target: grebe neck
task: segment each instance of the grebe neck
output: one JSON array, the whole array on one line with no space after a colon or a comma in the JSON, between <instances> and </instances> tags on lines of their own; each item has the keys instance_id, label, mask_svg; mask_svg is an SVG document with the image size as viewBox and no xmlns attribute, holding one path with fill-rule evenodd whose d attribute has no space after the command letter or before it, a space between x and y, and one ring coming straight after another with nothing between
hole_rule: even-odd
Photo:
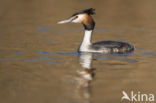
<instances>
[{"instance_id":1,"label":"grebe neck","mask_svg":"<svg viewBox=\"0 0 156 103\"><path fill-rule=\"evenodd\" d=\"M91 44L91 42L92 34L93 30L85 30L84 33L83 41L82 42L79 49L81 51L88 51Z\"/></svg>"}]
</instances>

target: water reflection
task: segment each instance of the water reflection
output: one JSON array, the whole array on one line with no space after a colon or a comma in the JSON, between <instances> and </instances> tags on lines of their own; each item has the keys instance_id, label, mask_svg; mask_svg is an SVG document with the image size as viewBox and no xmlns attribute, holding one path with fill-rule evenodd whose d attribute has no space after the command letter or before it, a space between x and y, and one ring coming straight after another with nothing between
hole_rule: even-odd
<instances>
[{"instance_id":1,"label":"water reflection","mask_svg":"<svg viewBox=\"0 0 156 103\"><path fill-rule=\"evenodd\" d=\"M91 83L94 79L95 75L95 69L92 64L93 64L93 60L110 60L119 59L119 61L125 61L129 63L134 63L138 61L134 59L130 59L126 58L127 56L132 55L131 53L127 54L117 54L111 55L107 54L109 55L104 55L92 53L81 53L77 56L79 56L79 62L82 68L83 68L82 70L77 72L78 76L76 76L76 83L77 81L76 89L77 93L76 91L76 96L82 99L79 99L84 101L80 103L91 103L92 94L91 90L92 92L92 87ZM111 67L113 65L125 65L123 62L123 64L121 63L111 63Z\"/></svg>"},{"instance_id":2,"label":"water reflection","mask_svg":"<svg viewBox=\"0 0 156 103\"><path fill-rule=\"evenodd\" d=\"M90 103L89 100L89 99L91 96L91 86L90 84L93 79L93 78L95 74L94 70L96 69L92 68L92 62L93 54L91 53L80 53L79 58L79 62L83 69L84 70L78 71L78 76L76 77L77 83L77 87L78 93L81 97L85 99L86 100L82 102L89 103Z\"/></svg>"}]
</instances>

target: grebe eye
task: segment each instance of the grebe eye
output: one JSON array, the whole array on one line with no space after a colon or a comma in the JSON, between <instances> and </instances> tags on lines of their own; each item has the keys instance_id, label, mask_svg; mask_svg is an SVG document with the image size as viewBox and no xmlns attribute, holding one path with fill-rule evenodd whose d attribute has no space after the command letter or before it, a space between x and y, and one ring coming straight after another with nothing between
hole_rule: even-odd
<instances>
[{"instance_id":1,"label":"grebe eye","mask_svg":"<svg viewBox=\"0 0 156 103\"><path fill-rule=\"evenodd\" d=\"M71 19L74 20L78 18L78 16L75 16Z\"/></svg>"},{"instance_id":2,"label":"grebe eye","mask_svg":"<svg viewBox=\"0 0 156 103\"><path fill-rule=\"evenodd\" d=\"M79 17L77 16L75 16L75 19Z\"/></svg>"}]
</instances>

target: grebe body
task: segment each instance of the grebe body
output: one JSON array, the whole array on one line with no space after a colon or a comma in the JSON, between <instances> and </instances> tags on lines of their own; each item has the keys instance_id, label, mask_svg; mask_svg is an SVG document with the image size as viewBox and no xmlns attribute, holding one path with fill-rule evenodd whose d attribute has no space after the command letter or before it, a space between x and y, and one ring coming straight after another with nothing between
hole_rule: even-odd
<instances>
[{"instance_id":1,"label":"grebe body","mask_svg":"<svg viewBox=\"0 0 156 103\"><path fill-rule=\"evenodd\" d=\"M80 45L78 49L78 52L89 52L106 53L125 53L132 52L134 49L134 47L128 43L124 42L114 41L100 41L95 43L91 43L92 36L95 25L95 23L91 15L93 15L95 9L90 8L90 9L83 10L74 14L68 19L58 22L58 24L69 23L67 22L79 23L83 24L85 30L84 31L84 36L83 40Z\"/></svg>"}]
</instances>

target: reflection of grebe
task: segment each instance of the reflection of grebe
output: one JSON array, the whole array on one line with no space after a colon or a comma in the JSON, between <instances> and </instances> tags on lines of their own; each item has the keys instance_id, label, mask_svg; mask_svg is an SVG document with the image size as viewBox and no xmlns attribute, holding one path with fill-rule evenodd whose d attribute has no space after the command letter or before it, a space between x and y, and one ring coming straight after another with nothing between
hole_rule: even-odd
<instances>
[{"instance_id":1,"label":"reflection of grebe","mask_svg":"<svg viewBox=\"0 0 156 103\"><path fill-rule=\"evenodd\" d=\"M82 23L85 29L85 32L83 40L78 50L80 52L91 52L108 53L123 53L130 52L134 50L134 47L133 46L129 44L124 42L114 41L102 41L94 43L91 43L91 38L93 30L94 29L95 23L92 17L90 16L94 14L94 10L96 9L89 8L91 9L87 9L76 13L72 15L69 19L58 22L58 24L68 23L69 22L78 23Z\"/></svg>"},{"instance_id":2,"label":"reflection of grebe","mask_svg":"<svg viewBox=\"0 0 156 103\"><path fill-rule=\"evenodd\" d=\"M78 71L79 76L75 79L78 81L77 84L78 82L77 86L79 89L77 90L80 90L83 95L84 98L89 99L90 97L90 89L91 89L89 84L91 84L89 83L93 80L94 72L94 68L93 70L91 63L92 65L92 55L93 57L92 53L80 53L79 61L81 65L83 68L83 70L82 71Z\"/></svg>"},{"instance_id":3,"label":"reflection of grebe","mask_svg":"<svg viewBox=\"0 0 156 103\"><path fill-rule=\"evenodd\" d=\"M93 73L94 69L93 70L91 63L92 65L92 53L80 53L79 61L82 67L83 67L83 71L78 71L78 73L82 79L83 81L80 86L87 87L89 83L93 78L94 72Z\"/></svg>"}]
</instances>

